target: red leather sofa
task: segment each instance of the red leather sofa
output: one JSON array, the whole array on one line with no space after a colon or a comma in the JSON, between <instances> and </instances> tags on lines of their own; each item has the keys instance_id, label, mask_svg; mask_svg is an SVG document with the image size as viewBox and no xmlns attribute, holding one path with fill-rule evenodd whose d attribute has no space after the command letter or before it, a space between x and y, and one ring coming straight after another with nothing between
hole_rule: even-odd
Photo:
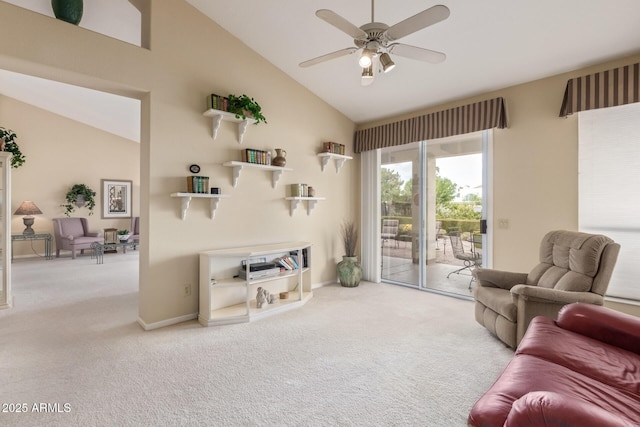
<instances>
[{"instance_id":1,"label":"red leather sofa","mask_svg":"<svg viewBox=\"0 0 640 427\"><path fill-rule=\"evenodd\" d=\"M600 306L588 304L575 303L566 306L561 310L556 321L541 316L534 318L517 349L514 357L491 387L474 405L468 417L468 425L478 427L503 426L640 426L640 318L625 314Z\"/></svg>"}]
</instances>

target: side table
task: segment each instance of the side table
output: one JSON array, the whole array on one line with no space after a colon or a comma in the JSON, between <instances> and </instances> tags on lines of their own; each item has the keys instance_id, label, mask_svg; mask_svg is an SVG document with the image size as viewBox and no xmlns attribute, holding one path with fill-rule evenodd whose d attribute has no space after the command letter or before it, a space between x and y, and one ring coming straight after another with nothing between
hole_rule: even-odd
<instances>
[{"instance_id":1,"label":"side table","mask_svg":"<svg viewBox=\"0 0 640 427\"><path fill-rule=\"evenodd\" d=\"M14 255L13 246L14 241L26 241L43 240L45 249L45 258L49 260L53 259L52 254L52 235L48 233L37 233L35 234L17 234L11 235L12 251L12 263Z\"/></svg>"}]
</instances>

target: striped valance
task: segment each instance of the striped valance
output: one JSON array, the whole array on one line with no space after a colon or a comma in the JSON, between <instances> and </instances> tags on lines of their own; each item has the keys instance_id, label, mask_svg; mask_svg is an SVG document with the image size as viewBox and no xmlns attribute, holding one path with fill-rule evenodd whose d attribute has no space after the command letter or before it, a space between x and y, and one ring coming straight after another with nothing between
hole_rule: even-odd
<instances>
[{"instance_id":1,"label":"striped valance","mask_svg":"<svg viewBox=\"0 0 640 427\"><path fill-rule=\"evenodd\" d=\"M496 98L412 118L375 127L356 131L354 141L354 151L359 152L406 144L418 141L429 140L473 132L497 127L506 128L506 116L503 97Z\"/></svg>"},{"instance_id":2,"label":"striped valance","mask_svg":"<svg viewBox=\"0 0 640 427\"><path fill-rule=\"evenodd\" d=\"M636 102L640 102L640 63L635 64L609 70L572 79L567 82L563 101L560 113L561 118L576 112L600 108L618 106Z\"/></svg>"}]
</instances>

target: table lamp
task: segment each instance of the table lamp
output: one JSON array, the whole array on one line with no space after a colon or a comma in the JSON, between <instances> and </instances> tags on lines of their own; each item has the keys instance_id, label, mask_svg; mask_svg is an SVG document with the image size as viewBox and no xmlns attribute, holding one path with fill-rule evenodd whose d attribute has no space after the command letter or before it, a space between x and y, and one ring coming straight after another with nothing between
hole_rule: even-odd
<instances>
[{"instance_id":1,"label":"table lamp","mask_svg":"<svg viewBox=\"0 0 640 427\"><path fill-rule=\"evenodd\" d=\"M31 228L34 223L34 217L30 215L42 214L39 208L31 201L23 201L19 207L14 213L14 215L27 215L23 217L23 222L26 227L22 234L27 235L31 235L35 234L34 230Z\"/></svg>"}]
</instances>

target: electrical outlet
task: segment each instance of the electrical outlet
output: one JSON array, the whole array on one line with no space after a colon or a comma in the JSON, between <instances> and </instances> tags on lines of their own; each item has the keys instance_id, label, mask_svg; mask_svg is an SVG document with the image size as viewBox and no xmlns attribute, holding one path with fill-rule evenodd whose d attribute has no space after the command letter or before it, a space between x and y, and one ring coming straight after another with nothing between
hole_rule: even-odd
<instances>
[{"instance_id":1,"label":"electrical outlet","mask_svg":"<svg viewBox=\"0 0 640 427\"><path fill-rule=\"evenodd\" d=\"M184 292L184 296L190 296L191 294L191 284L184 284L183 286Z\"/></svg>"}]
</instances>

